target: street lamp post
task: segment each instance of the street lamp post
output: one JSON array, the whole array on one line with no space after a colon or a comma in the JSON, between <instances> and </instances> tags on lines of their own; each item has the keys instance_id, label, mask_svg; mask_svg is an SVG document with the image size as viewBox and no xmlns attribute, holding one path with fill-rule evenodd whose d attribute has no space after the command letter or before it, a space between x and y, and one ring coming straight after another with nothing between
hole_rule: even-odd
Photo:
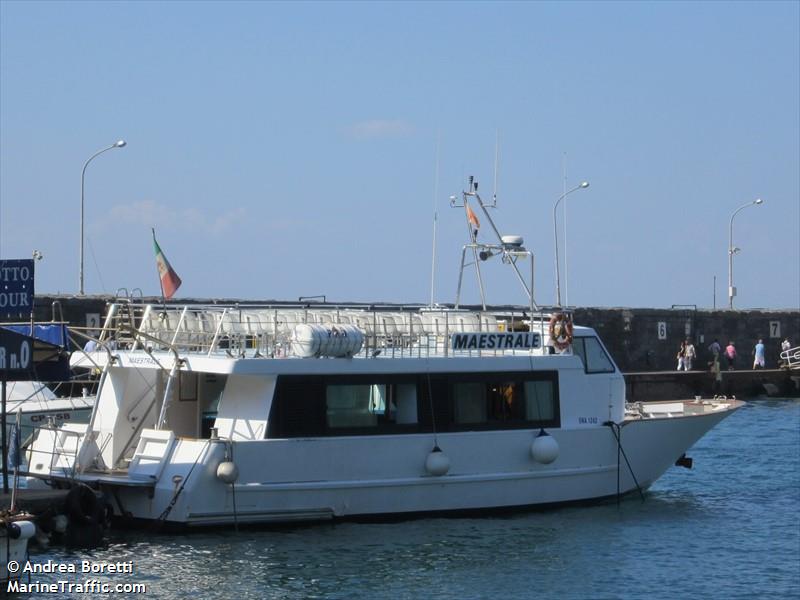
<instances>
[{"instance_id":1,"label":"street lamp post","mask_svg":"<svg viewBox=\"0 0 800 600\"><path fill-rule=\"evenodd\" d=\"M729 228L729 236L728 255L729 259L728 270L728 285L729 309L733 310L733 299L736 294L736 290L733 284L733 255L740 250L733 246L733 221L735 216L742 210L753 205L759 205L763 203L763 201L760 197L755 200L747 203L735 210L731 216Z\"/></svg>"},{"instance_id":2,"label":"street lamp post","mask_svg":"<svg viewBox=\"0 0 800 600\"><path fill-rule=\"evenodd\" d=\"M79 278L79 295L84 295L84 191L85 175L86 169L91 161L96 157L106 151L116 148L123 148L126 144L125 140L120 140L107 147L102 149L90 157L84 164L81 177L81 196L80 219L80 255Z\"/></svg>"},{"instance_id":3,"label":"street lamp post","mask_svg":"<svg viewBox=\"0 0 800 600\"><path fill-rule=\"evenodd\" d=\"M571 193L577 190L589 187L589 183L585 181L562 194L555 203L553 209L554 243L555 241L555 259L556 281L556 295L557 305L561 307L560 282L560 271L558 245L557 218L557 208L562 199Z\"/></svg>"}]
</instances>

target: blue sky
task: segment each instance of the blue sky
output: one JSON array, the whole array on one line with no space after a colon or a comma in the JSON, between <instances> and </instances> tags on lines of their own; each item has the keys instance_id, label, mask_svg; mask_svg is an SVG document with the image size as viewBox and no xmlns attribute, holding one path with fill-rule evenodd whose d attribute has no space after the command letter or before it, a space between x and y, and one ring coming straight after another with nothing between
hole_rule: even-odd
<instances>
[{"instance_id":1,"label":"blue sky","mask_svg":"<svg viewBox=\"0 0 800 600\"><path fill-rule=\"evenodd\" d=\"M426 302L430 296L432 214L439 208L436 301L453 301L461 247L465 240L464 212L447 203L475 175L487 200L493 190L495 139L499 136L498 207L492 214L502 232L523 235L536 257L536 300L546 304L555 301L552 206L562 192L564 162L570 187L588 179L591 187L568 196L567 273L562 270L562 293L572 305L654 307L682 304L712 305L716 275L717 307L726 305L728 224L734 209L760 196L766 202L738 213L734 223L736 307L800 308L800 2L322 3L194 2L4 2L0 3L0 257L28 258L35 248L45 255L37 265L37 291L74 293L78 290L80 177L85 160L122 137L129 145L98 156L86 170L86 291L93 294L140 287L146 295L159 293L150 229L155 226L162 249L184 282L177 296L293 299L323 293L331 300ZM499 263L485 267L489 302L525 303L516 280ZM477 301L477 287L470 272L465 284L465 300ZM492 241L484 225L479 237Z\"/></svg>"}]
</instances>

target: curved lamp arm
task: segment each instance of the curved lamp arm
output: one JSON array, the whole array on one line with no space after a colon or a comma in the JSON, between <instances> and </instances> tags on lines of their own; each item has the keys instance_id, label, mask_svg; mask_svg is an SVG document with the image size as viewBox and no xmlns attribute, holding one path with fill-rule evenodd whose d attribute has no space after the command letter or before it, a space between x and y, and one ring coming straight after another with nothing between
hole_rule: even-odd
<instances>
[{"instance_id":1,"label":"curved lamp arm","mask_svg":"<svg viewBox=\"0 0 800 600\"><path fill-rule=\"evenodd\" d=\"M80 219L80 257L79 280L79 295L84 295L84 202L85 172L90 162L99 155L109 150L126 146L125 140L119 140L113 144L100 150L91 156L85 163L82 170L81 179L81 196Z\"/></svg>"},{"instance_id":2,"label":"curved lamp arm","mask_svg":"<svg viewBox=\"0 0 800 600\"><path fill-rule=\"evenodd\" d=\"M560 286L560 275L559 258L558 245L557 222L557 208L562 199L571 193L577 190L589 187L589 183L587 181L583 181L578 185L571 189L561 194L553 206L553 224L554 230L555 252L556 287L556 297L557 305L561 307Z\"/></svg>"}]
</instances>

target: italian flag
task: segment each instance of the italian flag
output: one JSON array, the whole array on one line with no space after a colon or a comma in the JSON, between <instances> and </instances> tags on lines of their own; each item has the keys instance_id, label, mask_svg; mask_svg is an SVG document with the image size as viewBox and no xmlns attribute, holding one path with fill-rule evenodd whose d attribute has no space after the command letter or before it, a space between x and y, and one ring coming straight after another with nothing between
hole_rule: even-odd
<instances>
[{"instance_id":1,"label":"italian flag","mask_svg":"<svg viewBox=\"0 0 800 600\"><path fill-rule=\"evenodd\" d=\"M480 229L480 223L477 217L468 204L465 204L466 208L467 216L468 220L476 229Z\"/></svg>"},{"instance_id":2,"label":"italian flag","mask_svg":"<svg viewBox=\"0 0 800 600\"><path fill-rule=\"evenodd\" d=\"M153 228L153 236L154 248L156 256L157 267L159 274L163 298L169 299L173 296L182 283L180 278L169 263L155 238L155 232Z\"/></svg>"}]
</instances>

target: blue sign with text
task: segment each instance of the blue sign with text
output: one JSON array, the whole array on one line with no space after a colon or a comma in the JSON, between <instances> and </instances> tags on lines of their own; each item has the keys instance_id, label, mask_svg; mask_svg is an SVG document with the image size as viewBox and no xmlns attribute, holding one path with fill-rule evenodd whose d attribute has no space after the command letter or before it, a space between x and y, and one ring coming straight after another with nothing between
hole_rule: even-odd
<instances>
[{"instance_id":1,"label":"blue sign with text","mask_svg":"<svg viewBox=\"0 0 800 600\"><path fill-rule=\"evenodd\" d=\"M0 319L26 318L32 313L34 297L34 259L21 259L19 260L0 260Z\"/></svg>"},{"instance_id":2,"label":"blue sign with text","mask_svg":"<svg viewBox=\"0 0 800 600\"><path fill-rule=\"evenodd\" d=\"M22 380L29 380L33 374L33 339L5 329L0 327L0 370L2 374L2 379L9 381Z\"/></svg>"}]
</instances>

